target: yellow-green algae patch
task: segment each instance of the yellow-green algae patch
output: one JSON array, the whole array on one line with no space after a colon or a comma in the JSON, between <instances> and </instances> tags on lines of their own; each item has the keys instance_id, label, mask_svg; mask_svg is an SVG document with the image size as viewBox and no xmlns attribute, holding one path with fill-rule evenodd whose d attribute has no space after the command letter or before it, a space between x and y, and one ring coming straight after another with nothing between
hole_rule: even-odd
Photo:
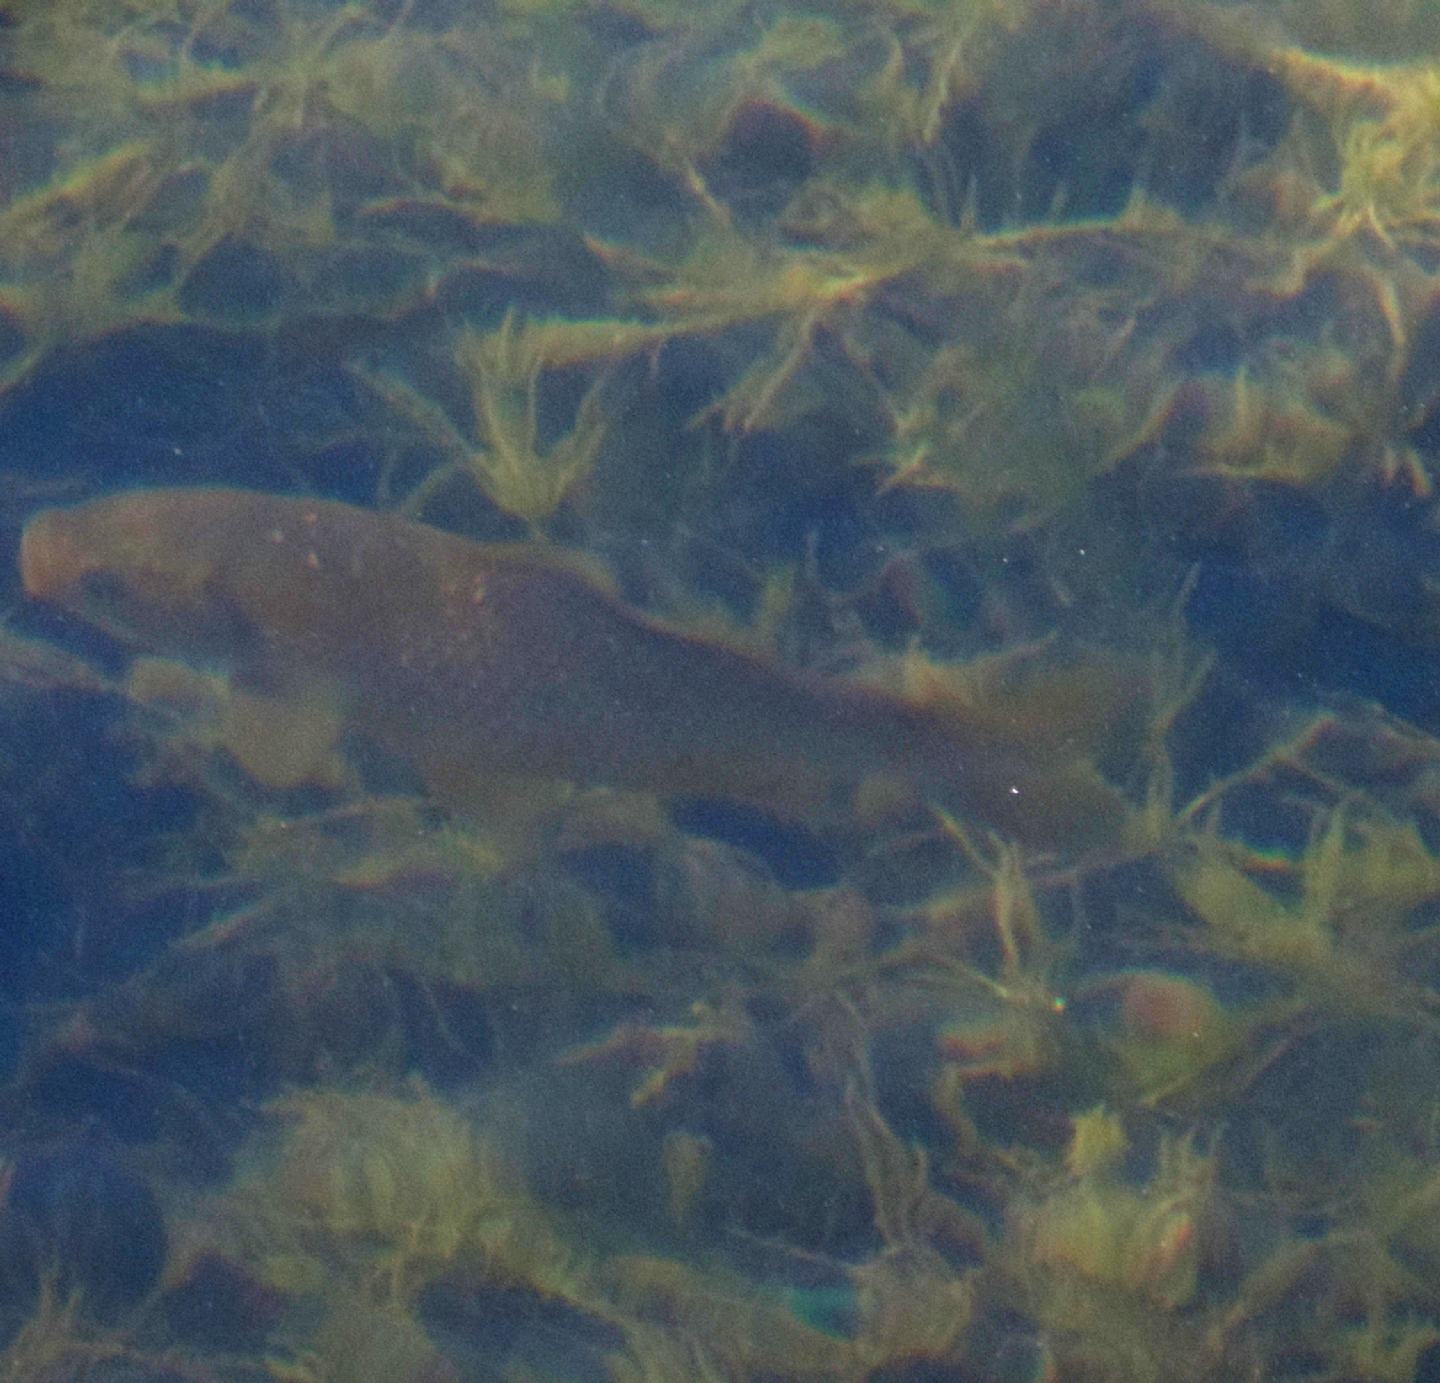
<instances>
[{"instance_id":1,"label":"yellow-green algae patch","mask_svg":"<svg viewBox=\"0 0 1440 1383\"><path fill-rule=\"evenodd\" d=\"M1436 1358L1437 779L1435 494L1440 282L1435 18L1425 5L1119 3L501 4L56 3L18 8L0 31L6 163L0 189L1 520L49 614L13 600L0 665L15 734L0 750L16 848L16 1057L4 1087L8 1159L99 1140L160 1190L173 1250L152 1298L103 1332L69 1291L1 1327L11 1374L70 1379L124 1366L193 1378L1036 1379L1424 1378ZM688 814L675 795L699 790L803 817L823 856L799 869L771 837ZM38 1219L0 1176L0 1228L39 1224L67 1283L87 1271L63 1184ZM59 607L150 651L125 671ZM43 886L78 830L94 877ZM132 495L32 518L39 507L130 487ZM182 426L177 360L206 424ZM109 548L108 522L128 511L135 543ZM34 1241L0 1237L0 1271Z\"/></svg>"}]
</instances>

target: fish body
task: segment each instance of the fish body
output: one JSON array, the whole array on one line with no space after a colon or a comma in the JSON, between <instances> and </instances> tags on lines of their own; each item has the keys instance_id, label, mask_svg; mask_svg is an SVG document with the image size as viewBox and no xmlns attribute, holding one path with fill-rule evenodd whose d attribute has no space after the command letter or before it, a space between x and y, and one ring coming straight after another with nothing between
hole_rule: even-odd
<instances>
[{"instance_id":1,"label":"fish body","mask_svg":"<svg viewBox=\"0 0 1440 1383\"><path fill-rule=\"evenodd\" d=\"M439 790L482 775L536 775L650 790L736 796L784 810L814 810L842 786L877 777L952 790L965 807L1009 834L1048 843L1094 829L1118 804L1098 780L1076 800L1077 774L1053 775L964 715L868 686L817 679L771 665L731 646L673 629L627 606L584 566L529 544L480 544L403 517L342 504L233 489L140 489L33 516L21 537L20 571L28 595L55 603L146 651L222 667L243 687L272 696L325 696L339 728L354 728L408 759Z\"/></svg>"}]
</instances>

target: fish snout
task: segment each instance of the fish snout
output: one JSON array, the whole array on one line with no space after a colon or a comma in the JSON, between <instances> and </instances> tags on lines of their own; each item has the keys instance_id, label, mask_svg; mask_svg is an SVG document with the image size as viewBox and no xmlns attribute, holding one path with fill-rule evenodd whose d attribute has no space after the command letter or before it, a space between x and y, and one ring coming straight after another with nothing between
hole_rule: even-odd
<instances>
[{"instance_id":1,"label":"fish snout","mask_svg":"<svg viewBox=\"0 0 1440 1383\"><path fill-rule=\"evenodd\" d=\"M74 525L57 511L45 511L31 518L22 532L19 557L20 574L26 594L34 598L54 600L73 587L86 570L85 554Z\"/></svg>"}]
</instances>

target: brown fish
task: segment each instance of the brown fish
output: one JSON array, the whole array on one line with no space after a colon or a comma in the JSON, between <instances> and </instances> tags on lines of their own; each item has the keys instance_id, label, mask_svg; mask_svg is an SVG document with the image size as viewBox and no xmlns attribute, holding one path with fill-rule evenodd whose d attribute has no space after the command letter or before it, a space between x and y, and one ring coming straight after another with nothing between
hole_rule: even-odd
<instances>
[{"instance_id":1,"label":"brown fish","mask_svg":"<svg viewBox=\"0 0 1440 1383\"><path fill-rule=\"evenodd\" d=\"M844 787L877 778L935 792L1004 832L1044 845L1074 846L1112 837L1125 815L1118 795L1077 757L1045 763L998 728L1004 719L967 709L954 698L919 701L867 686L816 679L767 664L725 644L680 632L627 607L582 565L528 545L482 545L405 518L341 504L228 489L143 489L35 515L24 530L19 561L25 589L33 597L56 603L145 650L222 667L254 702L277 778L314 755L315 742L354 729L409 760L436 790L454 798L477 776L533 775L652 790L738 797L787 811L816 809ZM317 708L291 746L294 718L278 709L298 697Z\"/></svg>"}]
</instances>

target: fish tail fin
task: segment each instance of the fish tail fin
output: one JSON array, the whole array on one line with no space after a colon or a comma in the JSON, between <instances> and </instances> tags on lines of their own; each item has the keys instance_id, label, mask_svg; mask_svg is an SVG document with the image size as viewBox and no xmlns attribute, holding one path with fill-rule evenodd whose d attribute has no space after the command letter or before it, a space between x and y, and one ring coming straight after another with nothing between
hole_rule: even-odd
<instances>
[{"instance_id":1,"label":"fish tail fin","mask_svg":"<svg viewBox=\"0 0 1440 1383\"><path fill-rule=\"evenodd\" d=\"M1000 832L1035 847L1073 851L1120 843L1125 837L1135 813L1125 797L1099 768L1133 724L1144 681L1121 663L1106 667L1091 659L1058 664L1045 647L948 668L914 656L906 662L907 693L932 721L939 743L930 783L941 800L980 817Z\"/></svg>"}]
</instances>

